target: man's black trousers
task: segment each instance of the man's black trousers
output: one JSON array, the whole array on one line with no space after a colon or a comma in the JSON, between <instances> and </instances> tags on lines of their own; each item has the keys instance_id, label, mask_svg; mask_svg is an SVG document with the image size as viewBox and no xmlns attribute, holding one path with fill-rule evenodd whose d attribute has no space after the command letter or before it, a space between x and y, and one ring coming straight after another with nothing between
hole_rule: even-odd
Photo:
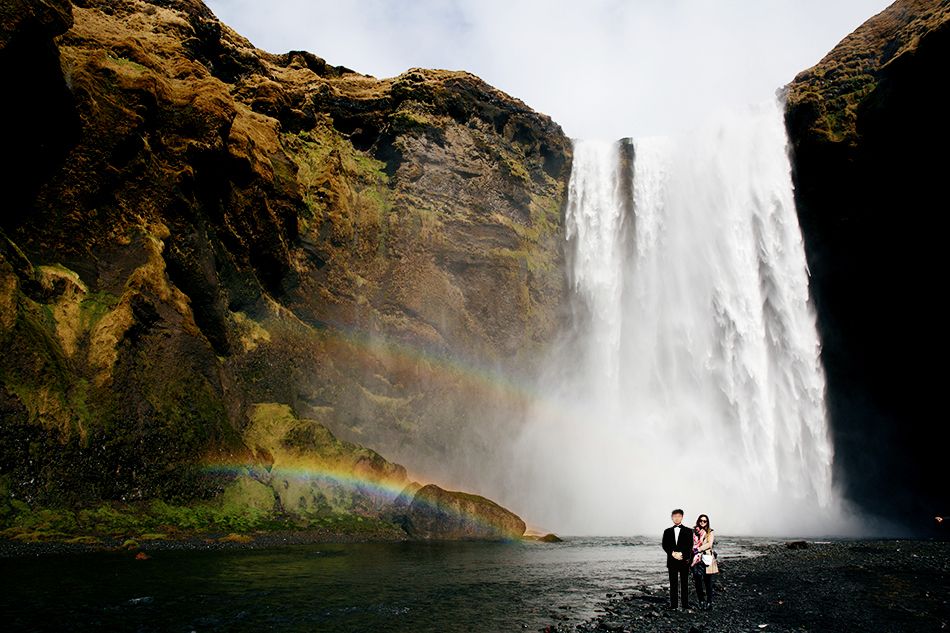
<instances>
[{"instance_id":1,"label":"man's black trousers","mask_svg":"<svg viewBox=\"0 0 950 633\"><path fill-rule=\"evenodd\" d=\"M669 568L670 589L671 607L675 608L677 605L677 595L678 589L681 593L681 600L683 609L688 608L689 583L688 585L689 567L684 567Z\"/></svg>"}]
</instances>

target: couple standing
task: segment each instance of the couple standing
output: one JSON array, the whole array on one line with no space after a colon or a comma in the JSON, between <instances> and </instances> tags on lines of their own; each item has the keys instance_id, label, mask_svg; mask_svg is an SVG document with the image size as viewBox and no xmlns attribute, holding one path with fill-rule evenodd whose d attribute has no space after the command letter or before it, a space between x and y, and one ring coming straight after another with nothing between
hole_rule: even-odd
<instances>
[{"instance_id":1,"label":"couple standing","mask_svg":"<svg viewBox=\"0 0 950 633\"><path fill-rule=\"evenodd\" d=\"M692 572L701 609L706 610L712 607L712 576L718 572L718 568L713 550L714 535L707 515L701 514L697 519L695 527L691 529L682 525L684 513L682 509L674 509L671 516L674 525L664 531L662 539L662 547L667 554L667 567L669 572L671 597L671 608L675 610L677 603L677 593L681 591L682 609L689 609L688 575Z\"/></svg>"}]
</instances>

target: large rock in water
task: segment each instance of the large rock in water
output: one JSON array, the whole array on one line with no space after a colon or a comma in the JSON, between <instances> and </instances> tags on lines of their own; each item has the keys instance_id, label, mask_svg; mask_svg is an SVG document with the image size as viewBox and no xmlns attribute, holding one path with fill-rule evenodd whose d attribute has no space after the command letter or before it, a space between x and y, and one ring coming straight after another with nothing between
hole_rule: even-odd
<instances>
[{"instance_id":1,"label":"large rock in water","mask_svg":"<svg viewBox=\"0 0 950 633\"><path fill-rule=\"evenodd\" d=\"M218 21L199 0L6 1L0 14L0 69L11 89L0 105L7 128L0 241L0 488L30 502L202 497L209 493L199 467L207 457L254 454L244 437L255 403L280 403L345 440L369 446L425 475L466 480L466 473L444 471L454 451L491 450L466 436L486 419L511 419L491 410L506 376L534 363L558 327L564 296L561 209L570 168L570 142L550 119L465 72L412 70L392 79L375 80L298 50L278 55L262 51ZM497 380L485 380L484 367L498 368Z\"/></svg>"},{"instance_id":2,"label":"large rock in water","mask_svg":"<svg viewBox=\"0 0 950 633\"><path fill-rule=\"evenodd\" d=\"M815 66L799 74L788 88L786 120L792 147L796 196L822 341L822 357L828 378L828 404L835 450L835 475L849 497L869 511L918 525L946 504L945 467L950 428L945 422L945 371L928 369L948 357L948 330L944 311L936 306L946 284L947 176L950 171L950 103L946 98L950 63L950 4L936 0L900 0L853 32Z\"/></svg>"},{"instance_id":3,"label":"large rock in water","mask_svg":"<svg viewBox=\"0 0 950 633\"><path fill-rule=\"evenodd\" d=\"M408 509L404 527L411 537L432 540L455 540L466 539L489 540L507 540L520 538L526 530L526 524L514 513L483 497L461 492L447 491L435 485L427 485L417 491Z\"/></svg>"}]
</instances>

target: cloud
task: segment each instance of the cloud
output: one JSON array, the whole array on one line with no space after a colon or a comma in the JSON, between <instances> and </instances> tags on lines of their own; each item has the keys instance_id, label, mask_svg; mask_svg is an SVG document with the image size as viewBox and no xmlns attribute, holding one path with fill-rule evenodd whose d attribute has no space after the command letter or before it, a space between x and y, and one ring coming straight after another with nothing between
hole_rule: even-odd
<instances>
[{"instance_id":1,"label":"cloud","mask_svg":"<svg viewBox=\"0 0 950 633\"><path fill-rule=\"evenodd\" d=\"M743 2L723 0L591 0L584 2L509 0L362 0L358 1L290 0L207 0L220 18L262 48L275 52L297 49L309 50L333 63L380 77L394 76L413 66L467 70L555 119L574 138L611 138L665 134L693 126L711 112L767 99L800 71L812 66L848 33L888 4L887 0L764 0Z\"/></svg>"}]
</instances>

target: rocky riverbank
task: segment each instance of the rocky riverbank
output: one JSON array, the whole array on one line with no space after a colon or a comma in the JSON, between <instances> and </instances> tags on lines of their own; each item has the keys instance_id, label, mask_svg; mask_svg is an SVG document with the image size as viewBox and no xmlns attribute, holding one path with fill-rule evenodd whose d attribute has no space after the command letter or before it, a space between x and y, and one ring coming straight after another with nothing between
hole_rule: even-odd
<instances>
[{"instance_id":1,"label":"rocky riverbank","mask_svg":"<svg viewBox=\"0 0 950 633\"><path fill-rule=\"evenodd\" d=\"M803 549L791 549L784 545L763 546L759 557L736 560L723 560L711 611L668 609L668 588L652 586L613 596L602 607L604 614L576 628L580 631L634 631L647 633L763 631L767 633L817 631L940 631L950 627L950 541L851 541L809 544ZM552 625L548 631L565 630ZM691 600L697 602L691 586Z\"/></svg>"}]
</instances>

